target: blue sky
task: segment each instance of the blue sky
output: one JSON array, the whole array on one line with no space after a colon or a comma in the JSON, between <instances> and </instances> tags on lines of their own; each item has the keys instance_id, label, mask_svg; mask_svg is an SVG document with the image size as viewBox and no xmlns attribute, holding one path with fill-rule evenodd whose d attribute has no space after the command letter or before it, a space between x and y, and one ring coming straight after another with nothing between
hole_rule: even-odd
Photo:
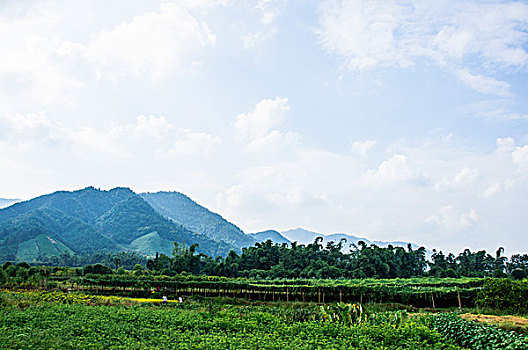
<instances>
[{"instance_id":1,"label":"blue sky","mask_svg":"<svg viewBox=\"0 0 528 350\"><path fill-rule=\"evenodd\" d=\"M137 191L179 190L250 232L267 229L283 230L300 226L323 233L344 232L378 240L407 240L455 252L465 248L494 250L503 245L508 253L527 252L528 144L528 6L524 1L364 1L210 0L188 1L2 1L0 10L0 197L28 198L62 189L76 189L91 185L105 189L126 185Z\"/></svg>"}]
</instances>

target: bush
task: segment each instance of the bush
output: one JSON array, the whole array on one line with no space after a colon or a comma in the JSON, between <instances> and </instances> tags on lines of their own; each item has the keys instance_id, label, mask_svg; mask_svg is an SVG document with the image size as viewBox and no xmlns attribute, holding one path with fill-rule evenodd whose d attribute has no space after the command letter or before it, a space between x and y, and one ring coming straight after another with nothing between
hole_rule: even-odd
<instances>
[{"instance_id":1,"label":"bush","mask_svg":"<svg viewBox=\"0 0 528 350\"><path fill-rule=\"evenodd\" d=\"M476 303L479 307L484 307L505 310L511 310L517 312L528 312L528 283L526 280L522 281L515 281L508 279L487 279L477 296Z\"/></svg>"}]
</instances>

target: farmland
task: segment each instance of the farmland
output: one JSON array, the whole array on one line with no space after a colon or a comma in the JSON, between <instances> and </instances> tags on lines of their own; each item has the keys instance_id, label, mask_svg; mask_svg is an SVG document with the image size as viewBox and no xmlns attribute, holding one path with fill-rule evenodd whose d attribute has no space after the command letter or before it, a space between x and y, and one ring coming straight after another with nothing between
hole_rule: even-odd
<instances>
[{"instance_id":1,"label":"farmland","mask_svg":"<svg viewBox=\"0 0 528 350\"><path fill-rule=\"evenodd\" d=\"M436 277L337 279L264 279L202 275L185 272L178 274L164 275L137 265L132 270L112 269L101 264L89 265L82 268L35 266L24 263L4 263L0 269L2 288L0 292L0 349L84 348L97 349L338 349L527 349L528 281L524 279L480 277L440 278ZM488 316L514 314L516 317ZM162 302L163 296L168 297L168 302ZM492 324L481 324L477 321L486 321Z\"/></svg>"},{"instance_id":2,"label":"farmland","mask_svg":"<svg viewBox=\"0 0 528 350\"><path fill-rule=\"evenodd\" d=\"M92 297L77 297L62 299L55 292L54 298L47 298L45 293L4 291L1 295L2 311L0 318L0 347L5 348L73 348L120 349L141 348L164 349L294 349L314 349L318 348L337 349L456 349L460 348L443 339L440 334L426 326L427 320L381 313L360 322L347 323L321 319L319 308L313 305L293 304L281 304L271 305L248 303L223 303L219 301L187 301L181 304L156 305L149 303L142 304L118 298Z\"/></svg>"},{"instance_id":3,"label":"farmland","mask_svg":"<svg viewBox=\"0 0 528 350\"><path fill-rule=\"evenodd\" d=\"M431 306L431 292L441 304L449 299L441 299L453 291L470 291L465 302L472 305L469 311L483 311L472 307L503 297L493 292L505 287L504 280L484 279L432 279L380 280L285 280L258 281L193 275L165 276L106 275L66 276L75 269L60 269L49 275L47 284L55 290L43 290L42 279L28 277L25 283L10 281L0 292L0 348L10 349L77 348L104 349L395 349L527 349L528 336L489 325L481 325L471 321L467 314L462 318L456 314L458 307ZM412 300L424 299L425 308L414 307L410 304L389 302L406 289ZM298 300L304 291L306 298L318 298L320 289L327 295L325 302ZM351 303L356 291L364 292L365 304ZM169 303L161 303L161 295L169 295ZM515 287L524 293L524 280ZM177 296L184 296L183 304L178 302ZM339 290L344 301L332 300L340 297ZM498 314L502 310L492 309Z\"/></svg>"}]
</instances>

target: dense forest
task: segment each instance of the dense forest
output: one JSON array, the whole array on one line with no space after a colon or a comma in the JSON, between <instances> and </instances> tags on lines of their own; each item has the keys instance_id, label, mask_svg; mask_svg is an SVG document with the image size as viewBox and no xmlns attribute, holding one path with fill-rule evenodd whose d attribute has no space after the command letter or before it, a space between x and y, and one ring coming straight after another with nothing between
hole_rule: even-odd
<instances>
[{"instance_id":1,"label":"dense forest","mask_svg":"<svg viewBox=\"0 0 528 350\"><path fill-rule=\"evenodd\" d=\"M241 255L232 250L225 258L220 256L214 258L202 253L197 253L198 243L190 246L174 243L173 255L157 254L152 260L135 253L99 253L91 255L70 255L66 254L49 258L44 262L46 265L80 267L88 265L101 264L110 268L100 270L111 272L111 268L122 268L131 270L135 267L136 273L170 275L186 273L231 277L245 277L259 279L294 278L338 279L343 278L378 278L383 279L421 277L509 277L520 279L528 276L528 254L517 254L510 257L503 256L503 249L499 248L495 253L490 254L485 251L472 251L468 249L457 255L434 250L428 260L425 248L413 249L410 245L406 248L391 246L381 247L360 242L348 252L344 252L345 241L329 242L324 247L321 243L321 238L317 238L313 243L306 245L294 243L290 245L273 243L269 240L243 249Z\"/></svg>"},{"instance_id":2,"label":"dense forest","mask_svg":"<svg viewBox=\"0 0 528 350\"><path fill-rule=\"evenodd\" d=\"M198 274L233 277L268 278L403 278L427 276L442 277L505 277L524 278L528 272L528 255L514 255L509 258L503 256L503 248L499 248L493 255L483 251L472 252L468 248L457 256L451 253L446 255L441 251L434 250L429 261L426 257L426 251L423 247L413 250L410 245L406 248L390 246L385 248L374 245L368 245L361 241L349 252L343 253L345 239L338 242L328 242L325 247L320 243L323 238L316 238L313 243L306 245L290 244L274 244L269 240L244 249L240 255L232 251L225 257L212 258L195 252L196 245L187 248L176 245L172 258L161 254L147 262L147 268L166 274L177 273L185 271Z\"/></svg>"}]
</instances>

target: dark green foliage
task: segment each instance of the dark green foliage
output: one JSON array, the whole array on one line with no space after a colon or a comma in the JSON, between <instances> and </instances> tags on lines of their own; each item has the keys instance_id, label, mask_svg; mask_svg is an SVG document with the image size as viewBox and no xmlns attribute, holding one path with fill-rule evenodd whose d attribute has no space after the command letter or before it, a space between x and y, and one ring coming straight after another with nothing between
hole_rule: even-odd
<instances>
[{"instance_id":1,"label":"dark green foliage","mask_svg":"<svg viewBox=\"0 0 528 350\"><path fill-rule=\"evenodd\" d=\"M285 244L273 244L271 240L261 243L256 243L254 247L244 248L241 255L232 252L225 258L209 259L203 268L203 273L213 275L235 277L270 278L363 278L367 277L380 278L406 278L424 275L427 263L425 257L425 248L414 250L409 246L407 250L403 248L390 246L386 248L381 248L375 245L368 246L360 243L360 248L347 253L343 253L344 239L338 243L328 242L324 248L321 243L322 239L318 238L313 243L306 245L299 245L295 242L289 246Z\"/></svg>"},{"instance_id":2,"label":"dark green foliage","mask_svg":"<svg viewBox=\"0 0 528 350\"><path fill-rule=\"evenodd\" d=\"M510 310L514 312L528 312L528 280L518 281L507 279L487 279L479 293L477 299L477 304L481 307L504 310Z\"/></svg>"},{"instance_id":3,"label":"dark green foliage","mask_svg":"<svg viewBox=\"0 0 528 350\"><path fill-rule=\"evenodd\" d=\"M524 350L528 349L528 337L512 332L502 330L494 326L467 321L454 314L439 314L433 317L432 326L445 337L450 340L465 347L476 350L491 350L495 349L516 350Z\"/></svg>"},{"instance_id":4,"label":"dark green foliage","mask_svg":"<svg viewBox=\"0 0 528 350\"><path fill-rule=\"evenodd\" d=\"M93 265L86 265L83 269L83 273L84 275L89 274L98 274L103 275L108 274L112 274L112 269L107 266L100 264L95 264Z\"/></svg>"},{"instance_id":5,"label":"dark green foliage","mask_svg":"<svg viewBox=\"0 0 528 350\"><path fill-rule=\"evenodd\" d=\"M237 247L244 247L251 246L257 241L250 236L244 234L237 226L227 221L219 215L199 205L183 194L178 192L158 192L156 193L144 193L140 196L147 201L154 209L163 215L181 224L190 230L204 235L216 241L224 241Z\"/></svg>"}]
</instances>

